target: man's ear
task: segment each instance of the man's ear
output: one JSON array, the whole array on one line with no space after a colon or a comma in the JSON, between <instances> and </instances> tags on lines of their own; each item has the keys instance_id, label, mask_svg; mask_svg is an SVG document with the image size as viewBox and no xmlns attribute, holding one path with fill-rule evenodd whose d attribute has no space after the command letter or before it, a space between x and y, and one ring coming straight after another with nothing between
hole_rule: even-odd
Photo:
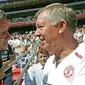
<instances>
[{"instance_id":1,"label":"man's ear","mask_svg":"<svg viewBox=\"0 0 85 85\"><path fill-rule=\"evenodd\" d=\"M67 22L65 20L61 20L59 24L60 25L59 32L59 33L63 33L66 29Z\"/></svg>"}]
</instances>

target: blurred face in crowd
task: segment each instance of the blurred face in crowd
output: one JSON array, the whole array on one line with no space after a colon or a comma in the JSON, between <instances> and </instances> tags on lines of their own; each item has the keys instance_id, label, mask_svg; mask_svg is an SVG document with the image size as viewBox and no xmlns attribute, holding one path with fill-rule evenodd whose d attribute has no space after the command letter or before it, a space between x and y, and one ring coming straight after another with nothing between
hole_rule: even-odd
<instances>
[{"instance_id":1,"label":"blurred face in crowd","mask_svg":"<svg viewBox=\"0 0 85 85\"><path fill-rule=\"evenodd\" d=\"M2 50L6 48L7 48L8 44L8 41L11 37L8 31L9 28L7 19L6 18L2 18L1 20L0 18L0 50Z\"/></svg>"},{"instance_id":2,"label":"blurred face in crowd","mask_svg":"<svg viewBox=\"0 0 85 85\"><path fill-rule=\"evenodd\" d=\"M37 18L36 23L36 28L37 28L35 33L36 34L34 35L39 37L41 41L41 45L43 45L43 48L47 50L49 51L47 52L53 52L54 54L55 50L55 47L59 47L57 46L59 45L56 46L56 43L58 43L58 39L60 34L59 35L58 27L58 23L56 26L52 25L51 21L47 19L46 15L46 11L42 12L41 12Z\"/></svg>"},{"instance_id":3,"label":"blurred face in crowd","mask_svg":"<svg viewBox=\"0 0 85 85\"><path fill-rule=\"evenodd\" d=\"M48 59L48 55L42 53L38 53L38 60L40 63L40 64L44 65L45 64L47 59Z\"/></svg>"}]
</instances>

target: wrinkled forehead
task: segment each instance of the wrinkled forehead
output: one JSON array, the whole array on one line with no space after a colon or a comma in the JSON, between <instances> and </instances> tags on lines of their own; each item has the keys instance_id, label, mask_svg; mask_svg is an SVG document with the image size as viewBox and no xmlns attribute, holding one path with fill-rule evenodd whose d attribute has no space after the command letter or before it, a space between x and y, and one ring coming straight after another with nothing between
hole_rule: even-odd
<instances>
[{"instance_id":1,"label":"wrinkled forehead","mask_svg":"<svg viewBox=\"0 0 85 85\"><path fill-rule=\"evenodd\" d=\"M47 18L47 10L40 12L37 17L37 19L42 18Z\"/></svg>"},{"instance_id":2,"label":"wrinkled forehead","mask_svg":"<svg viewBox=\"0 0 85 85\"><path fill-rule=\"evenodd\" d=\"M46 24L47 22L51 23L51 19L50 21L47 16L48 16L47 11L44 11L40 13L37 17L36 21L36 25L40 24L43 23L41 24Z\"/></svg>"}]
</instances>

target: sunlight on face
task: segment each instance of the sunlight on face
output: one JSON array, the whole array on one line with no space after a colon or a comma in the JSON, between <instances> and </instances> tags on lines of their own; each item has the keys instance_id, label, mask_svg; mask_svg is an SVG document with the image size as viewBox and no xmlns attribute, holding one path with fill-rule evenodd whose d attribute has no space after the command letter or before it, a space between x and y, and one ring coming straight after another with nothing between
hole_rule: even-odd
<instances>
[{"instance_id":1,"label":"sunlight on face","mask_svg":"<svg viewBox=\"0 0 85 85\"><path fill-rule=\"evenodd\" d=\"M53 48L55 47L58 36L59 35L57 27L53 26L50 20L48 20L46 16L46 12L42 12L37 18L36 23L36 29L37 27L35 34L35 35L39 37L41 41L41 45L42 45L44 49L48 50L49 52L53 52Z\"/></svg>"}]
</instances>

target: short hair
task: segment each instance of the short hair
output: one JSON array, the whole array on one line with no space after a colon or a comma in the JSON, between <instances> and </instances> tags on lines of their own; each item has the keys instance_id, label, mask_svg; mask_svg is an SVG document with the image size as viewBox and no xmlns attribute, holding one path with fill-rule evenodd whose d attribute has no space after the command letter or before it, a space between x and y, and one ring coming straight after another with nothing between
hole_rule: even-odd
<instances>
[{"instance_id":1,"label":"short hair","mask_svg":"<svg viewBox=\"0 0 85 85\"><path fill-rule=\"evenodd\" d=\"M39 48L37 52L37 57L39 53L47 55L49 58L49 52L46 50L42 48Z\"/></svg>"},{"instance_id":2,"label":"short hair","mask_svg":"<svg viewBox=\"0 0 85 85\"><path fill-rule=\"evenodd\" d=\"M6 18L6 16L5 12L0 9L0 19L5 18Z\"/></svg>"},{"instance_id":3,"label":"short hair","mask_svg":"<svg viewBox=\"0 0 85 85\"><path fill-rule=\"evenodd\" d=\"M36 13L35 17L38 17L39 14L44 11L47 11L47 16L46 16L52 23L54 25L61 21L63 19L69 24L67 25L70 31L74 32L77 25L77 19L76 15L72 9L68 7L64 4L58 3L54 3L49 5L48 5L45 7L41 9Z\"/></svg>"}]
</instances>

